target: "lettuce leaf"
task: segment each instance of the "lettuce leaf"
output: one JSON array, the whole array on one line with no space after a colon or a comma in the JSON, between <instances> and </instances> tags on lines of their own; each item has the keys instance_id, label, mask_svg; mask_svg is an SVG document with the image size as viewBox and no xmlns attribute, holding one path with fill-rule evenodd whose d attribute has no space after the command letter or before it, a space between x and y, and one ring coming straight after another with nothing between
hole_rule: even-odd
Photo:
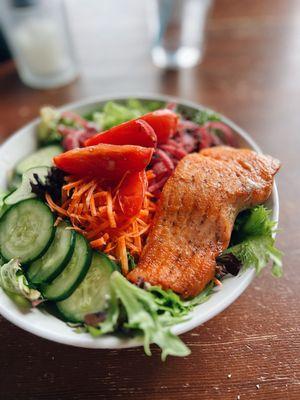
<instances>
[{"instance_id":1,"label":"lettuce leaf","mask_svg":"<svg viewBox=\"0 0 300 400\"><path fill-rule=\"evenodd\" d=\"M132 284L116 270L111 276L111 296L109 308L107 312L107 316L104 322L99 323L98 327L87 327L88 331L95 336L102 335L106 333L125 330L142 336L145 353L151 356L150 343L156 343L162 350L162 359L165 360L168 355L181 356L186 356L191 352L180 339L170 331L170 326L183 321L190 310L190 305L185 306L183 301L174 293L170 291L166 292L159 288L153 287L149 290L142 289ZM159 292L159 296L153 292Z\"/></svg>"},{"instance_id":2,"label":"lettuce leaf","mask_svg":"<svg viewBox=\"0 0 300 400\"><path fill-rule=\"evenodd\" d=\"M37 131L37 137L40 145L45 145L60 142L62 138L62 136L57 129L61 119L61 114L56 108L47 106L48 107L42 107L40 111L40 116L41 120L38 126Z\"/></svg>"},{"instance_id":3,"label":"lettuce leaf","mask_svg":"<svg viewBox=\"0 0 300 400\"><path fill-rule=\"evenodd\" d=\"M130 99L124 104L120 104L116 102L112 101L107 102L104 106L101 112L97 112L97 111L92 114L92 118L95 123L104 130L108 129L116 125L120 124L129 120L137 118L146 113L152 111L161 107L163 103L159 102L143 102L143 103L136 99Z\"/></svg>"},{"instance_id":4,"label":"lettuce leaf","mask_svg":"<svg viewBox=\"0 0 300 400\"><path fill-rule=\"evenodd\" d=\"M54 107L46 106L41 108L40 112L40 116L41 120L37 128L37 136L39 145L44 146L62 142L63 137L58 128L61 125L73 128L82 128L82 126L74 119L64 115L57 109Z\"/></svg>"},{"instance_id":5,"label":"lettuce leaf","mask_svg":"<svg viewBox=\"0 0 300 400\"><path fill-rule=\"evenodd\" d=\"M221 121L221 119L219 115L211 111L205 110L200 110L196 111L195 109L182 105L178 104L176 108L176 111L185 119L191 120L191 121L197 123L195 124L203 125L208 122L211 121Z\"/></svg>"},{"instance_id":6,"label":"lettuce leaf","mask_svg":"<svg viewBox=\"0 0 300 400\"><path fill-rule=\"evenodd\" d=\"M272 274L277 277L282 276L282 253L275 246L275 241L274 237L276 222L270 219L270 211L261 205L240 214L237 219L234 228L231 240L231 244L229 248L222 253L225 254L233 254L242 263L244 268L255 267L257 274L267 265L269 261L273 261Z\"/></svg>"},{"instance_id":7,"label":"lettuce leaf","mask_svg":"<svg viewBox=\"0 0 300 400\"><path fill-rule=\"evenodd\" d=\"M197 112L193 119L193 121L201 126L210 121L221 121L221 117L216 114L212 112L204 110Z\"/></svg>"},{"instance_id":8,"label":"lettuce leaf","mask_svg":"<svg viewBox=\"0 0 300 400\"><path fill-rule=\"evenodd\" d=\"M25 276L21 267L18 259L12 259L7 263L1 266L0 271L0 287L6 291L10 293L22 296L31 301L35 301L41 298L41 293L38 291L30 287Z\"/></svg>"},{"instance_id":9,"label":"lettuce leaf","mask_svg":"<svg viewBox=\"0 0 300 400\"><path fill-rule=\"evenodd\" d=\"M154 101L144 101L142 102L136 99L129 99L123 104L112 101L108 101L100 111L96 111L90 112L83 116L84 119L94 122L99 129L105 130L129 120L134 119L148 112L161 108L164 104L162 102ZM41 108L40 113L41 120L38 126L37 133L39 144L43 146L54 143L61 142L62 136L58 129L60 124L71 127L80 127L80 124L73 119L65 116L59 111L56 108L47 106Z\"/></svg>"},{"instance_id":10,"label":"lettuce leaf","mask_svg":"<svg viewBox=\"0 0 300 400\"><path fill-rule=\"evenodd\" d=\"M111 276L111 296L105 321L99 323L97 327L91 326L86 326L86 328L92 335L97 336L112 332L124 332L142 336L145 353L151 356L150 343L156 343L162 350L162 359L165 360L168 355L181 356L186 356L191 352L182 341L175 335L171 332L170 327L175 324L187 320L189 312L197 305L207 300L212 293L213 283L209 284L200 295L189 301L182 300L177 294L170 290L164 290L157 286L145 285L144 290L132 284L116 270Z\"/></svg>"},{"instance_id":11,"label":"lettuce leaf","mask_svg":"<svg viewBox=\"0 0 300 400\"><path fill-rule=\"evenodd\" d=\"M160 309L169 312L172 317L180 320L192 310L196 306L208 300L213 293L214 283L210 282L202 292L191 300L183 300L176 293L171 290L164 290L158 286L150 286L146 289L155 295L155 302L159 305Z\"/></svg>"},{"instance_id":12,"label":"lettuce leaf","mask_svg":"<svg viewBox=\"0 0 300 400\"><path fill-rule=\"evenodd\" d=\"M0 218L8 208L8 207L5 203L5 199L10 192L8 191L0 190Z\"/></svg>"},{"instance_id":13,"label":"lettuce leaf","mask_svg":"<svg viewBox=\"0 0 300 400\"><path fill-rule=\"evenodd\" d=\"M1 209L4 205L4 201L5 197L9 194L9 191L0 189L0 211Z\"/></svg>"}]
</instances>

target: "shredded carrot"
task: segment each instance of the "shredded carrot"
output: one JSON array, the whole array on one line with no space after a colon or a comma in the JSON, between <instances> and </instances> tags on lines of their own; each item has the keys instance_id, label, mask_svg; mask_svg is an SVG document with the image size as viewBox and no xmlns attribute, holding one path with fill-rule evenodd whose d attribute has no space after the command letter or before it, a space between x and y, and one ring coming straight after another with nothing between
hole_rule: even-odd
<instances>
[{"instance_id":1,"label":"shredded carrot","mask_svg":"<svg viewBox=\"0 0 300 400\"><path fill-rule=\"evenodd\" d=\"M84 206L82 203L78 205L77 210L77 212L80 216L83 210L83 206Z\"/></svg>"},{"instance_id":2,"label":"shredded carrot","mask_svg":"<svg viewBox=\"0 0 300 400\"><path fill-rule=\"evenodd\" d=\"M61 214L65 216L68 216L68 212L54 203L51 198L51 196L47 193L45 197L48 204L52 212L53 211L58 212L58 214Z\"/></svg>"},{"instance_id":3,"label":"shredded carrot","mask_svg":"<svg viewBox=\"0 0 300 400\"><path fill-rule=\"evenodd\" d=\"M113 208L112 199L110 191L108 191L107 194L107 211L108 217L110 224L111 228L116 228L116 223L114 215Z\"/></svg>"},{"instance_id":4,"label":"shredded carrot","mask_svg":"<svg viewBox=\"0 0 300 400\"><path fill-rule=\"evenodd\" d=\"M125 237L123 236L118 239L118 254L121 264L122 269L122 273L126 276L129 270L128 265L127 250L126 248Z\"/></svg>"},{"instance_id":5,"label":"shredded carrot","mask_svg":"<svg viewBox=\"0 0 300 400\"><path fill-rule=\"evenodd\" d=\"M106 197L106 193L108 193L106 191L102 191L97 193L94 195L94 197L95 199L100 198Z\"/></svg>"},{"instance_id":6,"label":"shredded carrot","mask_svg":"<svg viewBox=\"0 0 300 400\"><path fill-rule=\"evenodd\" d=\"M150 225L146 225L146 226L135 234L128 234L127 236L132 238L139 237L148 231L150 227Z\"/></svg>"},{"instance_id":7,"label":"shredded carrot","mask_svg":"<svg viewBox=\"0 0 300 400\"><path fill-rule=\"evenodd\" d=\"M86 197L85 202L88 209L90 206L91 199L94 191L96 188L97 184L93 184L91 188L90 188Z\"/></svg>"},{"instance_id":8,"label":"shredded carrot","mask_svg":"<svg viewBox=\"0 0 300 400\"><path fill-rule=\"evenodd\" d=\"M154 179L156 176L154 172L152 171L154 170L148 170L147 172L146 170L146 175L148 180Z\"/></svg>"},{"instance_id":9,"label":"shredded carrot","mask_svg":"<svg viewBox=\"0 0 300 400\"><path fill-rule=\"evenodd\" d=\"M79 189L81 190L76 191L76 193L74 195L75 198L78 198L79 197L85 192L93 186L94 182L92 181L90 181L90 182L84 185Z\"/></svg>"},{"instance_id":10,"label":"shredded carrot","mask_svg":"<svg viewBox=\"0 0 300 400\"><path fill-rule=\"evenodd\" d=\"M126 247L133 252L138 254L139 252L139 251L138 247L133 244L129 242L126 242Z\"/></svg>"},{"instance_id":11,"label":"shredded carrot","mask_svg":"<svg viewBox=\"0 0 300 400\"><path fill-rule=\"evenodd\" d=\"M71 189L76 187L82 183L83 183L83 180L79 180L79 181L72 182L63 186L63 190L66 191L72 190Z\"/></svg>"},{"instance_id":12,"label":"shredded carrot","mask_svg":"<svg viewBox=\"0 0 300 400\"><path fill-rule=\"evenodd\" d=\"M215 277L213 278L213 282L214 282L216 286L222 286L222 282Z\"/></svg>"},{"instance_id":13,"label":"shredded carrot","mask_svg":"<svg viewBox=\"0 0 300 400\"><path fill-rule=\"evenodd\" d=\"M62 220L62 218L61 217L57 217L54 224L55 227L59 225Z\"/></svg>"},{"instance_id":14,"label":"shredded carrot","mask_svg":"<svg viewBox=\"0 0 300 400\"><path fill-rule=\"evenodd\" d=\"M94 197L91 197L90 204L90 208L92 216L97 216L97 212L95 202Z\"/></svg>"},{"instance_id":15,"label":"shredded carrot","mask_svg":"<svg viewBox=\"0 0 300 400\"><path fill-rule=\"evenodd\" d=\"M143 207L137 215L131 218L125 216L120 209L117 197L118 188L110 189L104 189L99 182L92 180L74 179L74 177L68 177L67 182L62 189L62 200L61 204L56 204L48 193L46 196L46 200L52 211L57 213L58 217L56 223L57 225L61 219L66 217L70 219L72 226L66 229L72 229L84 235L90 242L91 246L95 249L103 251L112 259L119 261L121 265L122 271L126 276L129 270L127 253L137 256L141 255L153 219L156 206L153 197L150 193L146 192L143 203ZM147 172L147 178L150 179L152 175Z\"/></svg>"},{"instance_id":16,"label":"shredded carrot","mask_svg":"<svg viewBox=\"0 0 300 400\"><path fill-rule=\"evenodd\" d=\"M91 241L90 244L92 248L96 248L97 249L105 245L106 242L105 241L102 236L101 238L100 238L96 240Z\"/></svg>"},{"instance_id":17,"label":"shredded carrot","mask_svg":"<svg viewBox=\"0 0 300 400\"><path fill-rule=\"evenodd\" d=\"M93 248L98 248L106 244L106 242L109 238L109 236L106 232L106 234L104 234L101 238L91 241L90 244Z\"/></svg>"},{"instance_id":18,"label":"shredded carrot","mask_svg":"<svg viewBox=\"0 0 300 400\"><path fill-rule=\"evenodd\" d=\"M107 233L106 232L103 236L105 241L107 241L109 238L109 234Z\"/></svg>"},{"instance_id":19,"label":"shredded carrot","mask_svg":"<svg viewBox=\"0 0 300 400\"><path fill-rule=\"evenodd\" d=\"M111 241L107 246L104 251L105 253L109 253L113 250L114 250L117 244L115 242L114 246Z\"/></svg>"},{"instance_id":20,"label":"shredded carrot","mask_svg":"<svg viewBox=\"0 0 300 400\"><path fill-rule=\"evenodd\" d=\"M149 214L149 210L145 209L144 209L140 211L140 216L143 217L148 217Z\"/></svg>"},{"instance_id":21,"label":"shredded carrot","mask_svg":"<svg viewBox=\"0 0 300 400\"><path fill-rule=\"evenodd\" d=\"M137 221L140 225L145 226L148 224L141 219L140 218L136 218L136 223Z\"/></svg>"}]
</instances>

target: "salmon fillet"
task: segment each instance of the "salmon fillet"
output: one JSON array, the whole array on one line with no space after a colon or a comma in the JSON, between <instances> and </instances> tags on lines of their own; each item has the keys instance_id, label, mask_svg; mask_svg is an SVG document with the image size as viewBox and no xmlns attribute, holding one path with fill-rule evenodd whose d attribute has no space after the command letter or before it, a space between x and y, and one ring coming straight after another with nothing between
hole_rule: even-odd
<instances>
[{"instance_id":1,"label":"salmon fillet","mask_svg":"<svg viewBox=\"0 0 300 400\"><path fill-rule=\"evenodd\" d=\"M235 219L240 211L265 202L271 194L274 176L280 167L280 162L272 157L259 154L247 149L236 149L224 146L203 149L200 153L194 153L186 156L180 161L173 174L164 186L150 233L137 267L126 276L130 281L136 283L142 281L148 282L152 285L158 285L165 289L171 289L185 298L193 297L200 293L215 275L216 258L222 251L228 247Z\"/></svg>"}]
</instances>

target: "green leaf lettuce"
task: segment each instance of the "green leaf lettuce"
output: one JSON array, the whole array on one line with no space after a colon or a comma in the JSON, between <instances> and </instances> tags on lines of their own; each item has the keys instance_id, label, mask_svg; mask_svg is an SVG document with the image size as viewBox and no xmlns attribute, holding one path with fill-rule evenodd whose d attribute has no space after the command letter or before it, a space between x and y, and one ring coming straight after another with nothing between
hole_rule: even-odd
<instances>
[{"instance_id":1,"label":"green leaf lettuce","mask_svg":"<svg viewBox=\"0 0 300 400\"><path fill-rule=\"evenodd\" d=\"M274 276L278 277L282 276L282 254L275 246L275 241L274 237L276 222L270 219L270 211L265 208L264 206L260 205L244 212L239 215L236 221L231 240L231 245L228 249L224 251L224 255L230 253L236 256L242 263L244 268L255 267L257 274L267 265L269 261L273 262L272 272Z\"/></svg>"},{"instance_id":2,"label":"green leaf lettuce","mask_svg":"<svg viewBox=\"0 0 300 400\"><path fill-rule=\"evenodd\" d=\"M31 301L38 300L41 296L40 292L30 287L25 276L18 260L19 259L12 259L7 263L1 266L0 271L0 287L6 291L10 293L22 296Z\"/></svg>"}]
</instances>

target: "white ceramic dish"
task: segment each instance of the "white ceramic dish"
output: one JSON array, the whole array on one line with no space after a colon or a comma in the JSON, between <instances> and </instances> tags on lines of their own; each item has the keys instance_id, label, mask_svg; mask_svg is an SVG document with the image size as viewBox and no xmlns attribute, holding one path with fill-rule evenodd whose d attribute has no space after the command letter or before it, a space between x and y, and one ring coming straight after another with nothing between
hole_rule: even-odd
<instances>
[{"instance_id":1,"label":"white ceramic dish","mask_svg":"<svg viewBox=\"0 0 300 400\"><path fill-rule=\"evenodd\" d=\"M27 331L44 338L57 342L74 346L89 348L105 348L116 349L137 346L141 344L139 340L134 339L121 339L111 335L98 338L94 338L88 334L77 334L63 322L51 315L36 309L32 309L27 312L21 311L0 288L0 313L7 319L14 324ZM196 307L190 315L190 320L172 327L173 333L180 334L189 331L212 318L224 310L241 295L251 282L255 274L254 269L249 269L236 277L229 277L224 279L222 288L214 293L208 301ZM7 174L20 159L34 151L36 147L35 131L39 120L37 119L21 129L8 139L0 148L0 187L5 187ZM202 110L207 108L196 104L171 97L152 94L146 95L130 93L130 95L107 97L99 97L85 100L62 107L63 110L70 110L82 113L89 111L98 105L109 100L123 100L129 97L142 99L158 100L177 103L189 108ZM221 116L222 120L234 130L241 146L248 147L260 152L258 145L240 128L227 118ZM279 203L277 190L275 184L273 192L268 202L267 206L272 209L272 215L274 220L278 221L279 211Z\"/></svg>"}]
</instances>

